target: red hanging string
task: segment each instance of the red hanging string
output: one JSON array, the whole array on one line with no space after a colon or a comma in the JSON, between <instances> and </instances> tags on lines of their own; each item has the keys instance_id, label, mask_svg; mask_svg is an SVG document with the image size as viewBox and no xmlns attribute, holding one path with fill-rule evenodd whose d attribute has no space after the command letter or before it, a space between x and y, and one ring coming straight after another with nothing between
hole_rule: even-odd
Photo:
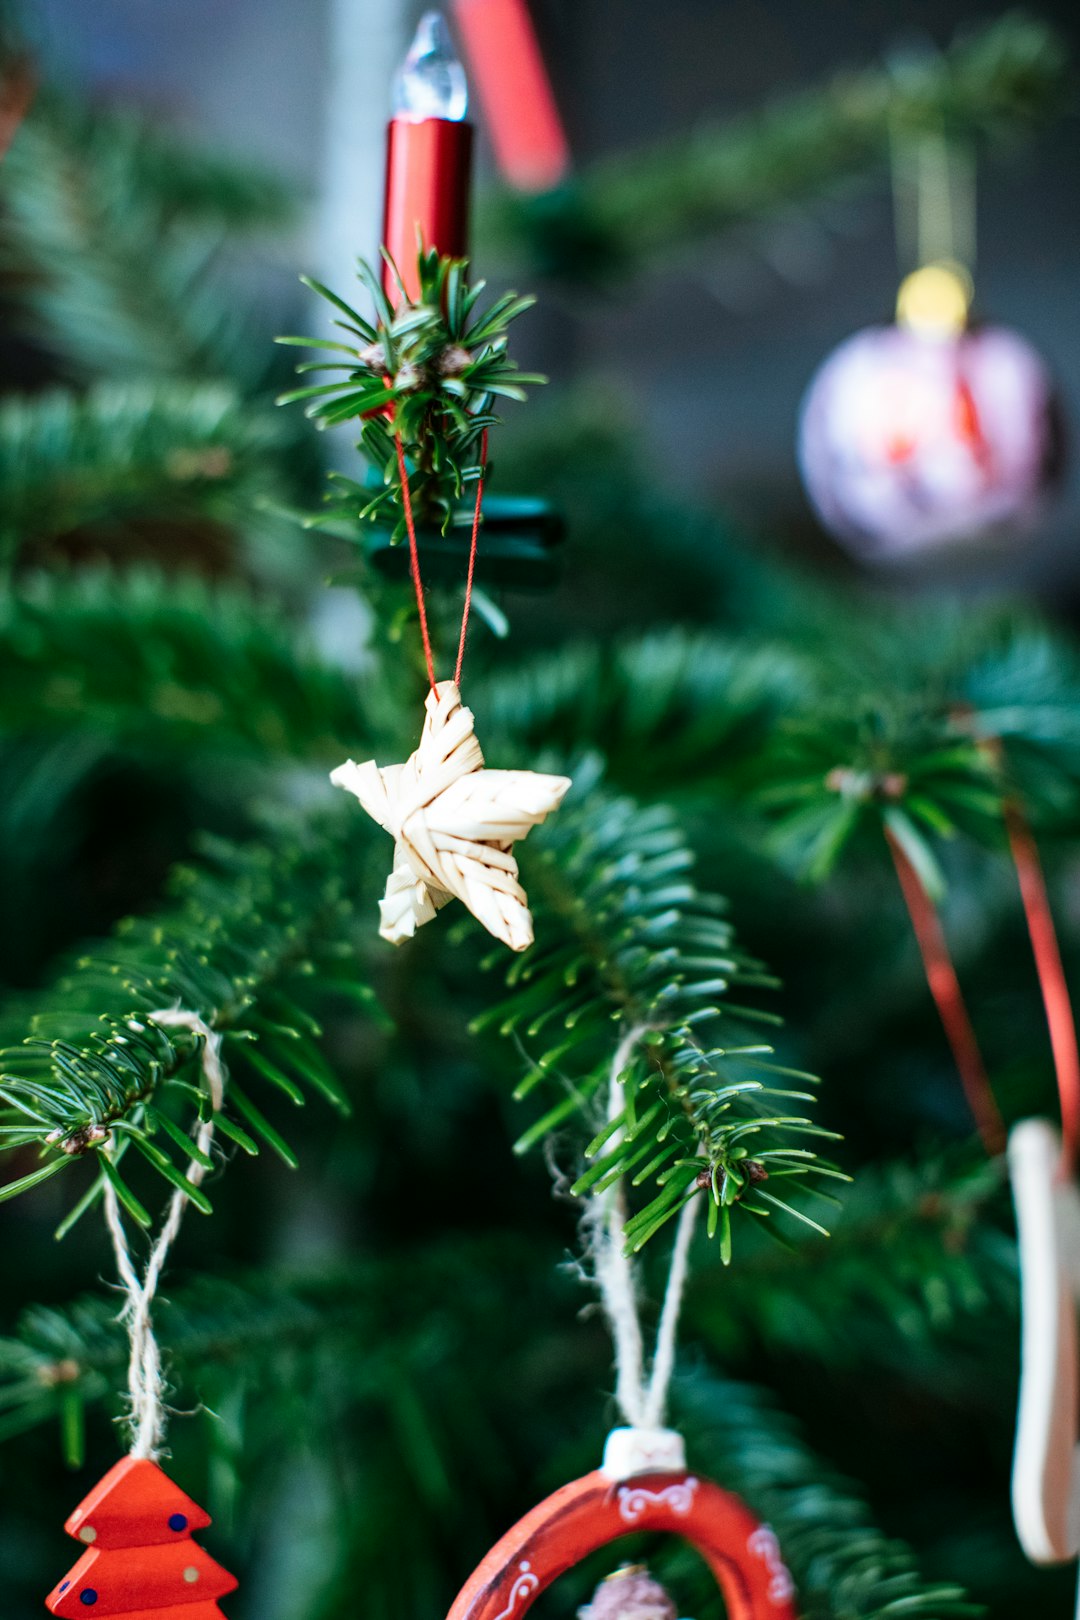
<instances>
[{"instance_id":1,"label":"red hanging string","mask_svg":"<svg viewBox=\"0 0 1080 1620\"><path fill-rule=\"evenodd\" d=\"M428 624L425 599L421 580L416 533L403 444L400 432L395 432L395 441L409 546L410 570L417 601L421 634L430 687L433 694L436 689L433 654Z\"/></svg>"},{"instance_id":2,"label":"red hanging string","mask_svg":"<svg viewBox=\"0 0 1080 1620\"><path fill-rule=\"evenodd\" d=\"M460 687L468 624L471 608L476 557L488 452L488 431L485 427L482 434L480 469L477 486L463 611L454 681Z\"/></svg>"},{"instance_id":3,"label":"red hanging string","mask_svg":"<svg viewBox=\"0 0 1080 1620\"><path fill-rule=\"evenodd\" d=\"M1005 822L1018 879L1051 1041L1062 1117L1063 1141L1061 1169L1063 1176L1071 1176L1075 1168L1080 1137L1080 1063L1076 1027L1038 849L1030 829L1017 803L1006 800L1004 808Z\"/></svg>"},{"instance_id":4,"label":"red hanging string","mask_svg":"<svg viewBox=\"0 0 1080 1620\"><path fill-rule=\"evenodd\" d=\"M395 433L395 443L409 545L410 572L417 600L421 635L430 687L434 693L436 687L434 661L419 561L417 538L403 444L400 433ZM454 681L460 685L472 599L488 450L488 430L484 428L481 440L481 459L473 518L465 595Z\"/></svg>"},{"instance_id":5,"label":"red hanging string","mask_svg":"<svg viewBox=\"0 0 1080 1620\"><path fill-rule=\"evenodd\" d=\"M922 960L929 989L934 1000L959 1073L964 1092L986 1151L993 1157L1002 1151L1005 1144L1005 1129L989 1081L936 908L902 846L889 829L885 831Z\"/></svg>"}]
</instances>

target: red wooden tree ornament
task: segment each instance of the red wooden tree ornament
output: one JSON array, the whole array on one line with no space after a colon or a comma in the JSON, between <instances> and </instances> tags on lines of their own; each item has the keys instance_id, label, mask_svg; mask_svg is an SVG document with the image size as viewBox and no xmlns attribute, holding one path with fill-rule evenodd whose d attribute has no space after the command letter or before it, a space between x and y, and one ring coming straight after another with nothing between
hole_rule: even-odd
<instances>
[{"instance_id":1,"label":"red wooden tree ornament","mask_svg":"<svg viewBox=\"0 0 1080 1620\"><path fill-rule=\"evenodd\" d=\"M520 1620L536 1598L559 1576L601 1546L637 1531L674 1532L695 1546L712 1570L723 1593L729 1620L797 1620L792 1579L783 1563L775 1533L754 1517L742 1501L710 1482L682 1472L637 1474L620 1483L597 1471L559 1489L517 1523L491 1550L463 1587L449 1613L448 1620Z\"/></svg>"},{"instance_id":2,"label":"red wooden tree ornament","mask_svg":"<svg viewBox=\"0 0 1080 1620\"><path fill-rule=\"evenodd\" d=\"M48 1609L62 1620L87 1620L123 1615L124 1620L225 1620L216 1600L235 1589L237 1581L192 1541L192 1532L208 1527L210 1517L166 1476L153 1461L129 1457L116 1464L68 1518L65 1529L88 1550L45 1601Z\"/></svg>"}]
</instances>

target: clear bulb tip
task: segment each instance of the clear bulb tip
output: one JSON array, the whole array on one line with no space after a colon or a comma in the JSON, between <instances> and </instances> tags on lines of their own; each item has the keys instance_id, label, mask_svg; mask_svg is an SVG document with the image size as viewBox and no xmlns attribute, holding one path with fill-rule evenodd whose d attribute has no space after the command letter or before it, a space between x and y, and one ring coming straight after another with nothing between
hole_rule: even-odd
<instances>
[{"instance_id":1,"label":"clear bulb tip","mask_svg":"<svg viewBox=\"0 0 1080 1620\"><path fill-rule=\"evenodd\" d=\"M392 109L394 117L415 121L442 119L458 122L465 119L468 103L467 83L464 69L456 54L445 19L439 11L431 10L423 13L412 43L393 84Z\"/></svg>"}]
</instances>

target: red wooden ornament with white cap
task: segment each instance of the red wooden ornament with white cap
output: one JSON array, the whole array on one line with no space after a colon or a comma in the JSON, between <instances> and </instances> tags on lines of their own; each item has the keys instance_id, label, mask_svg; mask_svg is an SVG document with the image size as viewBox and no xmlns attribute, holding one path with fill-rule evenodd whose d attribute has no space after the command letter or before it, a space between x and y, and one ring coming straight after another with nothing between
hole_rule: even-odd
<instances>
[{"instance_id":1,"label":"red wooden ornament with white cap","mask_svg":"<svg viewBox=\"0 0 1080 1620\"><path fill-rule=\"evenodd\" d=\"M619 1460L620 1444L637 1431L616 1430L609 1441L603 1468L559 1489L525 1516L489 1552L465 1584L449 1612L448 1620L520 1620L537 1597L562 1574L602 1546L641 1530L671 1532L685 1539L700 1552L721 1587L729 1620L797 1620L792 1579L783 1562L773 1529L759 1522L739 1498L681 1468L632 1473L623 1478ZM655 1431L680 1449L682 1444L671 1431Z\"/></svg>"},{"instance_id":2,"label":"red wooden ornament with white cap","mask_svg":"<svg viewBox=\"0 0 1080 1620\"><path fill-rule=\"evenodd\" d=\"M237 1581L192 1540L192 1533L210 1525L210 1517L150 1460L127 1457L110 1470L66 1521L65 1530L88 1550L48 1597L45 1606L62 1620L123 1616L125 1620L225 1620L216 1600L237 1588Z\"/></svg>"}]
</instances>

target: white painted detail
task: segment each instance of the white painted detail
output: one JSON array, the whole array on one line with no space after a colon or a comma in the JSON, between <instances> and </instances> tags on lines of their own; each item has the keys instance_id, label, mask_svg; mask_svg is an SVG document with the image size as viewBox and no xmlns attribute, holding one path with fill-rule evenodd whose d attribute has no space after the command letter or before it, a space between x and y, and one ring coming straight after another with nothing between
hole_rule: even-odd
<instances>
[{"instance_id":1,"label":"white painted detail","mask_svg":"<svg viewBox=\"0 0 1080 1620\"><path fill-rule=\"evenodd\" d=\"M529 1560L522 1560L518 1566L518 1572L512 1585L507 1605L494 1620L510 1620L518 1604L535 1592L539 1585L539 1577L532 1571Z\"/></svg>"},{"instance_id":2,"label":"white painted detail","mask_svg":"<svg viewBox=\"0 0 1080 1620\"><path fill-rule=\"evenodd\" d=\"M794 1581L783 1562L778 1538L770 1525L761 1525L750 1535L747 1545L749 1552L763 1561L770 1577L767 1595L770 1602L779 1605L790 1599L795 1594Z\"/></svg>"},{"instance_id":3,"label":"white painted detail","mask_svg":"<svg viewBox=\"0 0 1080 1620\"><path fill-rule=\"evenodd\" d=\"M655 1491L643 1486L623 1485L618 1490L619 1510L621 1518L628 1524L635 1524L651 1507L666 1506L676 1515L684 1516L690 1512L699 1482L695 1477L687 1477Z\"/></svg>"}]
</instances>

